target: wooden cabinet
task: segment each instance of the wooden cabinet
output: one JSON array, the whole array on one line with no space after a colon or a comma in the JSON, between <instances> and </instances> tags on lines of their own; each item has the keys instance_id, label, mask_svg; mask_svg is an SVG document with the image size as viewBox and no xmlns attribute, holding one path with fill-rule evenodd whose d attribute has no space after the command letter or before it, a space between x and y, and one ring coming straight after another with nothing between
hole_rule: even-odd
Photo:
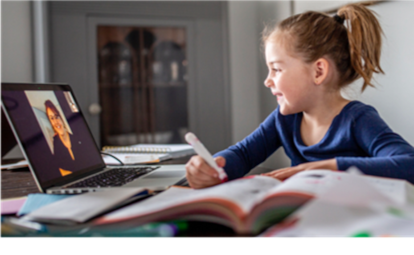
<instances>
[{"instance_id":1,"label":"wooden cabinet","mask_svg":"<svg viewBox=\"0 0 414 255\"><path fill-rule=\"evenodd\" d=\"M110 26L100 25L97 28L97 40L99 99L102 110L100 122L101 136L101 144L110 145L127 145L139 143L181 143L186 142L181 138L188 130L187 94L187 66L185 32L185 28L179 27Z\"/></svg>"}]
</instances>

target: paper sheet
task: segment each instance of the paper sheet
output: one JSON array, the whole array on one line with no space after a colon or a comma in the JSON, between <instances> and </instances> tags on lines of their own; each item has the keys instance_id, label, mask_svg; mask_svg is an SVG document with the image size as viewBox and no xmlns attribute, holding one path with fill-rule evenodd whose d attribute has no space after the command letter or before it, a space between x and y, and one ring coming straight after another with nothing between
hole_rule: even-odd
<instances>
[{"instance_id":1,"label":"paper sheet","mask_svg":"<svg viewBox=\"0 0 414 255\"><path fill-rule=\"evenodd\" d=\"M21 198L6 199L1 201L1 213L2 215L9 214L16 214L26 201L27 197L19 197Z\"/></svg>"},{"instance_id":2,"label":"paper sheet","mask_svg":"<svg viewBox=\"0 0 414 255\"><path fill-rule=\"evenodd\" d=\"M138 194L147 191L143 188L114 188L96 192L91 192L78 195L62 200L53 203L36 210L24 216L25 219L43 222L49 222L65 224L71 224L85 222L93 217L113 208L117 205Z\"/></svg>"},{"instance_id":3,"label":"paper sheet","mask_svg":"<svg viewBox=\"0 0 414 255\"><path fill-rule=\"evenodd\" d=\"M29 194L24 204L20 209L16 215L21 216L29 213L49 204L50 204L70 197L74 195L60 195L36 193L37 194Z\"/></svg>"},{"instance_id":4,"label":"paper sheet","mask_svg":"<svg viewBox=\"0 0 414 255\"><path fill-rule=\"evenodd\" d=\"M21 160L23 161L15 162L17 163L7 164L1 165L1 170L8 170L20 168L28 167L28 162L25 160Z\"/></svg>"}]
</instances>

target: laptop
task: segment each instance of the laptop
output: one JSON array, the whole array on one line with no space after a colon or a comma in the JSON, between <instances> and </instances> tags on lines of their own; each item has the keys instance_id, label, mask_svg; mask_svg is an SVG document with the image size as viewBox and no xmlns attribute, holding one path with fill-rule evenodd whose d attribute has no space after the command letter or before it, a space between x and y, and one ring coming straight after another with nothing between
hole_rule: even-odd
<instances>
[{"instance_id":1,"label":"laptop","mask_svg":"<svg viewBox=\"0 0 414 255\"><path fill-rule=\"evenodd\" d=\"M14 137L13 132L5 116L3 109L1 109L1 156L2 166L3 164L3 157L7 155L15 146L18 146L17 142Z\"/></svg>"},{"instance_id":2,"label":"laptop","mask_svg":"<svg viewBox=\"0 0 414 255\"><path fill-rule=\"evenodd\" d=\"M144 187L153 190L162 190L172 185L181 185L186 183L185 174L185 164L162 165L106 166L102 158L101 153L96 144L73 92L70 86L66 84L44 84L2 83L2 105L6 117L11 127L17 141L28 163L29 168L40 191L44 193L55 194L75 194L113 188L128 187Z\"/></svg>"}]
</instances>

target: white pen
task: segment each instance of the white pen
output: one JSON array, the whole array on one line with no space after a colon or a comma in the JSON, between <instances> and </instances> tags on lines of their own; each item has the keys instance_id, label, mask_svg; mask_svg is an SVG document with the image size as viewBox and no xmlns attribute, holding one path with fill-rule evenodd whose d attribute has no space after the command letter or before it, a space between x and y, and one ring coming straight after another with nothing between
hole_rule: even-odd
<instances>
[{"instance_id":1,"label":"white pen","mask_svg":"<svg viewBox=\"0 0 414 255\"><path fill-rule=\"evenodd\" d=\"M228 178L223 168L219 167L218 166L209 152L196 136L192 133L190 132L185 135L185 139L194 149L196 153L200 156L212 167L216 170L219 175L220 180L222 180L222 182L226 181Z\"/></svg>"}]
</instances>

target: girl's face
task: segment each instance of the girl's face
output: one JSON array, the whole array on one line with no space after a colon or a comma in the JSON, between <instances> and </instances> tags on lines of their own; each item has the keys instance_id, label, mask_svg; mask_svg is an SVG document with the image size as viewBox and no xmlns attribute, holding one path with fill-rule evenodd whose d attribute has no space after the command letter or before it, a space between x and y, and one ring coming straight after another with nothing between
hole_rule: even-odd
<instances>
[{"instance_id":1,"label":"girl's face","mask_svg":"<svg viewBox=\"0 0 414 255\"><path fill-rule=\"evenodd\" d=\"M48 117L55 132L59 135L63 135L65 132L65 131L64 127L63 122L60 116L56 114L49 108L47 108L46 112Z\"/></svg>"},{"instance_id":2,"label":"girl's face","mask_svg":"<svg viewBox=\"0 0 414 255\"><path fill-rule=\"evenodd\" d=\"M277 97L277 100L280 107L280 113L283 115L293 114L305 111L311 105L309 105L312 101L312 96L314 91L313 86L313 81L312 77L311 66L300 59L290 56L285 49L285 48L278 43L270 42L266 42L265 55L266 61L269 71L268 75L264 83L266 87L270 88L273 95Z\"/></svg>"}]
</instances>

